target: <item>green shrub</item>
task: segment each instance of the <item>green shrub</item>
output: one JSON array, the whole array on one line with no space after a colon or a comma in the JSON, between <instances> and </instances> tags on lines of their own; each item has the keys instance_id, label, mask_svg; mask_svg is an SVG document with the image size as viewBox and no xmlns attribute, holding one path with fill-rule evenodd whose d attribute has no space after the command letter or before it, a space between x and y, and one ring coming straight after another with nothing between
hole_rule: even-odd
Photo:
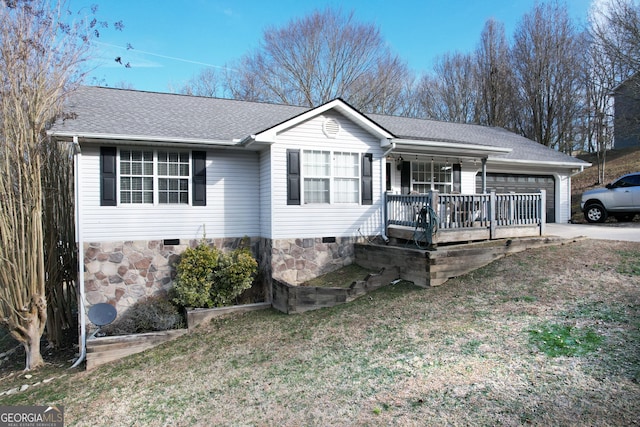
<instances>
[{"instance_id":1,"label":"green shrub","mask_svg":"<svg viewBox=\"0 0 640 427\"><path fill-rule=\"evenodd\" d=\"M108 335L116 335L129 334L178 329L184 327L184 320L177 307L170 302L167 298L158 296L153 296L137 302L132 306L118 319L113 323L102 328L102 331Z\"/></svg>"},{"instance_id":2,"label":"green shrub","mask_svg":"<svg viewBox=\"0 0 640 427\"><path fill-rule=\"evenodd\" d=\"M176 266L176 277L174 281L174 302L185 307L193 307L206 308L233 305L237 297L245 290L251 287L258 264L247 247L241 247L228 254L223 253L214 247L210 247L203 241L196 247L185 250Z\"/></svg>"}]
</instances>

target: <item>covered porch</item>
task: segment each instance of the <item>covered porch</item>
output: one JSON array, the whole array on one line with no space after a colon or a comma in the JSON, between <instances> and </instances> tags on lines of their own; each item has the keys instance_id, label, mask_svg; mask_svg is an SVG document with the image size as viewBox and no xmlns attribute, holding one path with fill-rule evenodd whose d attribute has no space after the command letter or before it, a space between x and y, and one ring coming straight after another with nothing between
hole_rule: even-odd
<instances>
[{"instance_id":1,"label":"covered porch","mask_svg":"<svg viewBox=\"0 0 640 427\"><path fill-rule=\"evenodd\" d=\"M414 243L419 248L423 249L440 244L498 239L541 236L548 218L547 194L545 189L532 186L521 192L504 191L489 189L487 183L487 164L491 157L509 154L512 149L481 144L463 144L446 141L435 141L395 139L386 153L386 191L384 195L384 221L385 233L388 238Z\"/></svg>"},{"instance_id":2,"label":"covered porch","mask_svg":"<svg viewBox=\"0 0 640 427\"><path fill-rule=\"evenodd\" d=\"M493 192L485 194L440 194L436 191L420 194L399 195L387 193L385 203L385 215L386 233L388 237L414 243L418 248L426 248L437 244L511 238L540 236L545 233L545 213L546 195L544 189L537 193L515 194L497 194Z\"/></svg>"}]
</instances>

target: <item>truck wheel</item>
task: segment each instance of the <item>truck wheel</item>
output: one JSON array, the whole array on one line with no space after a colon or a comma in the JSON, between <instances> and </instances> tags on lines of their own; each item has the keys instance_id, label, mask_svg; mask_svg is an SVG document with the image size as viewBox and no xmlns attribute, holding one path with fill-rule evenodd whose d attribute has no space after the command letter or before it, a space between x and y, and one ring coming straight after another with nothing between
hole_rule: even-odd
<instances>
[{"instance_id":1,"label":"truck wheel","mask_svg":"<svg viewBox=\"0 0 640 427\"><path fill-rule=\"evenodd\" d=\"M598 204L592 204L588 205L584 212L584 216L587 221L591 223L601 223L605 221L607 217L607 213L603 206Z\"/></svg>"}]
</instances>

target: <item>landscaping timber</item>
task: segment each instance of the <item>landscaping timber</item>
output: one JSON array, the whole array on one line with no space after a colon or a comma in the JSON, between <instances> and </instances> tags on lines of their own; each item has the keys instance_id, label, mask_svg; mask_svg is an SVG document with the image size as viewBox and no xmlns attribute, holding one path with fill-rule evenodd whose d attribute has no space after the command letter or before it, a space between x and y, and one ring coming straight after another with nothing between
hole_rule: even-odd
<instances>
[{"instance_id":1,"label":"landscaping timber","mask_svg":"<svg viewBox=\"0 0 640 427\"><path fill-rule=\"evenodd\" d=\"M380 287L388 284L399 277L399 271L397 267L391 266L380 269L379 265L374 268L380 272L368 274L363 280L355 281L348 287L319 287L291 285L282 281L273 280L273 307L280 311L288 314L301 313L307 311L334 306L352 301L357 298Z\"/></svg>"}]
</instances>

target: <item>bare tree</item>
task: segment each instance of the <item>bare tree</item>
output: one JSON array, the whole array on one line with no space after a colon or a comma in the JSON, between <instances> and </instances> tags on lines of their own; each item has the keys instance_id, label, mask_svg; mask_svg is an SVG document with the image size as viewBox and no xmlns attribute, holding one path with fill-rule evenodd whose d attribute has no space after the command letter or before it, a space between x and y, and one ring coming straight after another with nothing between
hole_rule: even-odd
<instances>
[{"instance_id":1,"label":"bare tree","mask_svg":"<svg viewBox=\"0 0 640 427\"><path fill-rule=\"evenodd\" d=\"M186 95L202 96L207 97L220 97L222 94L222 80L218 71L214 68L206 67L179 89L179 92Z\"/></svg>"},{"instance_id":2,"label":"bare tree","mask_svg":"<svg viewBox=\"0 0 640 427\"><path fill-rule=\"evenodd\" d=\"M607 0L597 4L590 14L590 33L594 43L598 44L600 50L608 57L608 61L614 64L623 79L635 73L640 71L640 3L633 0Z\"/></svg>"},{"instance_id":3,"label":"bare tree","mask_svg":"<svg viewBox=\"0 0 640 427\"><path fill-rule=\"evenodd\" d=\"M504 25L490 18L486 23L481 35L480 43L475 53L476 67L477 101L476 101L480 124L509 128L513 128L514 101L514 77L511 69L509 47L505 36Z\"/></svg>"},{"instance_id":4,"label":"bare tree","mask_svg":"<svg viewBox=\"0 0 640 427\"><path fill-rule=\"evenodd\" d=\"M410 97L414 80L413 74L404 63L396 57L388 56L379 61L371 72L363 73L356 79L343 96L351 104L369 113L407 116L411 112L411 106L406 102Z\"/></svg>"},{"instance_id":5,"label":"bare tree","mask_svg":"<svg viewBox=\"0 0 640 427\"><path fill-rule=\"evenodd\" d=\"M48 274L45 266L44 211L46 191L44 186L53 181L43 179L45 165L50 169L48 153L55 152L48 147L45 131L60 111L65 96L79 79L79 66L86 58L89 38L97 35L104 25L96 20L87 21L81 20L72 25L66 24L67 13L59 2L15 1L0 0L0 155L0 321L23 346L26 353L26 370L43 365L40 349L40 341L47 319L46 283ZM50 264L58 268L60 252L54 253L49 245L47 251ZM60 245L59 240L51 245Z\"/></svg>"},{"instance_id":6,"label":"bare tree","mask_svg":"<svg viewBox=\"0 0 640 427\"><path fill-rule=\"evenodd\" d=\"M233 68L238 71L227 74L228 91L234 98L274 102L313 107L340 96L363 111L373 110L386 112L384 105L395 105L384 97L393 98L397 93L395 77L407 75L406 66L397 56L393 55L385 44L376 25L357 23L352 12L346 15L337 10L327 9L323 11L316 11L306 17L292 21L283 28L269 28L264 31L261 46L255 51L243 57ZM371 97L371 87L363 82L386 86L377 88L377 96Z\"/></svg>"},{"instance_id":7,"label":"bare tree","mask_svg":"<svg viewBox=\"0 0 640 427\"><path fill-rule=\"evenodd\" d=\"M574 143L575 133L573 127L576 123L578 111L575 107L579 91L580 68L582 61L578 35L571 22L565 7L554 4L537 4L531 12L525 15L515 31L512 59L520 92L523 108L520 120L520 131L526 136L544 145L570 152Z\"/></svg>"},{"instance_id":8,"label":"bare tree","mask_svg":"<svg viewBox=\"0 0 640 427\"><path fill-rule=\"evenodd\" d=\"M434 76L424 76L420 85L420 92L423 97L423 106L427 117L445 121L450 121L462 123L477 123L478 119L476 106L477 92L475 65L471 55L469 54L453 53L455 54L446 54L438 58L434 66Z\"/></svg>"}]
</instances>

